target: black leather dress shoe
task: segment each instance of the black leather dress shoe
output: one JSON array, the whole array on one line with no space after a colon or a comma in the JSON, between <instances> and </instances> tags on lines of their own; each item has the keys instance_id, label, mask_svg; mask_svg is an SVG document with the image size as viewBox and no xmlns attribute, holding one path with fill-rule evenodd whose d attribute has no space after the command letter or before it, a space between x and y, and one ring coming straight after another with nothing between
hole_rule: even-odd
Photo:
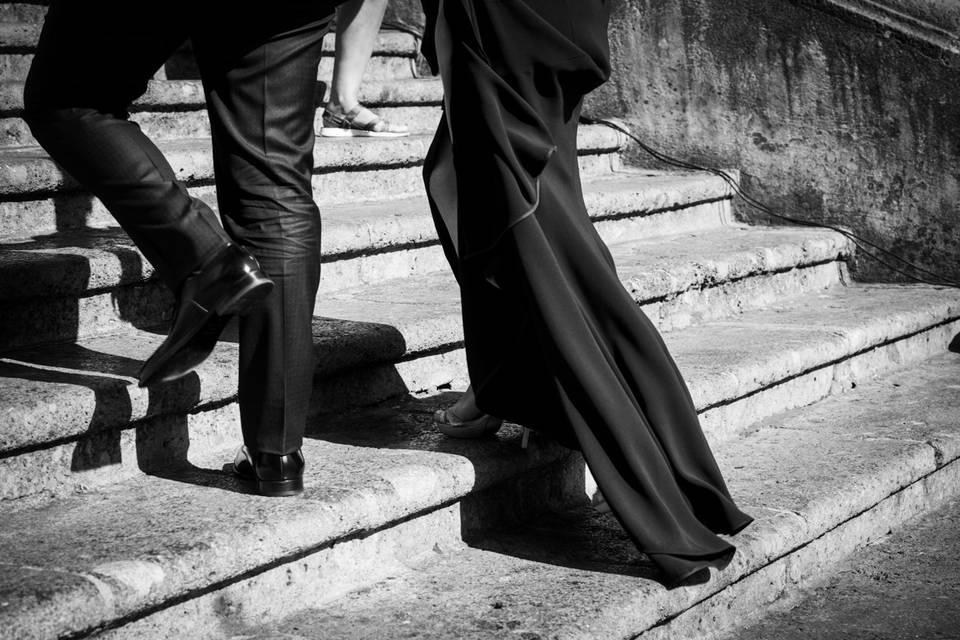
<instances>
[{"instance_id":1,"label":"black leather dress shoe","mask_svg":"<svg viewBox=\"0 0 960 640\"><path fill-rule=\"evenodd\" d=\"M233 471L240 479L255 485L256 491L261 495L274 497L295 495L303 491L303 473L305 461L301 450L285 455L261 453L254 454L244 445L238 452L233 465Z\"/></svg>"},{"instance_id":2,"label":"black leather dress shoe","mask_svg":"<svg viewBox=\"0 0 960 640\"><path fill-rule=\"evenodd\" d=\"M139 375L139 383L142 388L155 383L174 380L190 372L209 356L230 316L248 311L260 304L273 288L273 282L262 272L256 259L246 251L231 242L204 263L202 267L187 278L181 288L174 323L166 339L145 363Z\"/></svg>"}]
</instances>

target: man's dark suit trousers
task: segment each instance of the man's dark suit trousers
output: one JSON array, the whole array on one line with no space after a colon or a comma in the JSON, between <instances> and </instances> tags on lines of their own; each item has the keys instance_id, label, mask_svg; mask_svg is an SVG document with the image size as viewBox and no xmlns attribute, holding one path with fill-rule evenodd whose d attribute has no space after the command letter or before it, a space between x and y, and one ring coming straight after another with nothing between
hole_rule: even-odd
<instances>
[{"instance_id":1,"label":"man's dark suit trousers","mask_svg":"<svg viewBox=\"0 0 960 640\"><path fill-rule=\"evenodd\" d=\"M68 172L105 204L173 292L210 255L231 239L252 253L276 284L263 309L240 319L239 400L244 443L255 451L287 455L300 447L311 393L313 367L312 314L320 273L320 221L311 186L317 66L335 2L279 0L249 12L247 3L177 2L145 4L126 0L54 0L49 10L25 89L25 117L39 143ZM218 204L222 226L209 206L189 194L157 147L127 118L129 105L146 91L149 79L189 37L192 42L206 97L210 120Z\"/></svg>"}]
</instances>

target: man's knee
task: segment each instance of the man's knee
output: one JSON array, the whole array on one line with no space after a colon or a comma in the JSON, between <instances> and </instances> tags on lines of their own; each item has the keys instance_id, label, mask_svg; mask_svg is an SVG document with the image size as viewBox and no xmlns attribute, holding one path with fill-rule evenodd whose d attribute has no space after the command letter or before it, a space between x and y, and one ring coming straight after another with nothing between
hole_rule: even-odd
<instances>
[{"instance_id":1,"label":"man's knee","mask_svg":"<svg viewBox=\"0 0 960 640\"><path fill-rule=\"evenodd\" d=\"M45 134L53 128L83 117L91 111L90 109L77 109L69 105L45 77L43 73L32 68L27 78L24 86L22 119L26 122L35 138L43 144Z\"/></svg>"}]
</instances>

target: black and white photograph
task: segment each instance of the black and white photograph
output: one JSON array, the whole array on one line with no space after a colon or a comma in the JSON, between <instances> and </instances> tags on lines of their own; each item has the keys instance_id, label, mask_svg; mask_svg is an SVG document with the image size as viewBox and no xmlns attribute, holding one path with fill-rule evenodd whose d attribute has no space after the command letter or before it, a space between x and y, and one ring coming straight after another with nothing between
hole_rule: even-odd
<instances>
[{"instance_id":1,"label":"black and white photograph","mask_svg":"<svg viewBox=\"0 0 960 640\"><path fill-rule=\"evenodd\" d=\"M960 0L302 0L246 1L23 0L0 5L0 640L960 640Z\"/></svg>"}]
</instances>

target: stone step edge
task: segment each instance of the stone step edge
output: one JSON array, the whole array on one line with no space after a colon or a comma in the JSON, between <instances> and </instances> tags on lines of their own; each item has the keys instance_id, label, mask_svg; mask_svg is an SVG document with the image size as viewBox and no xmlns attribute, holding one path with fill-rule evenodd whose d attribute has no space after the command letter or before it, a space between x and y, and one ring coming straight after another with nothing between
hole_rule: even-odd
<instances>
[{"instance_id":1,"label":"stone step edge","mask_svg":"<svg viewBox=\"0 0 960 640\"><path fill-rule=\"evenodd\" d=\"M443 90L439 79L423 78L419 79L401 79L390 81L372 79L363 83L360 88L358 97L361 102L369 106L384 107L412 106L437 107L442 104ZM207 108L200 80L165 80L151 79L148 83L146 92L131 105L131 113L200 111ZM0 81L0 118L20 117L23 106L22 99L23 81ZM319 109L330 82L318 80L317 95Z\"/></svg>"},{"instance_id":2,"label":"stone step edge","mask_svg":"<svg viewBox=\"0 0 960 640\"><path fill-rule=\"evenodd\" d=\"M63 232L55 249L10 247L14 243L31 241L12 237L0 239L0 250L9 249L17 254L0 263L0 300L16 301L66 296L81 297L110 291L118 287L142 284L154 278L153 268L119 226L106 229L85 229ZM426 197L416 196L365 206L339 205L327 206L320 216L324 219L322 238L324 264L439 245ZM644 218L709 203L727 201L732 197L729 187L718 177L700 174L653 177L642 171L619 171L611 175L584 181L584 193L591 218L595 223ZM51 293L47 282L21 277L33 269L63 261L67 256L86 258L89 275L82 288L57 288ZM106 234L116 234L108 238L110 249L90 249L87 255L61 252L63 239L74 239L81 248ZM132 258L140 267L135 270L119 267L114 249L120 249L128 263ZM400 214L402 222L381 213L389 210ZM641 204L633 202L641 192L645 198ZM371 240L370 244L361 244L363 236Z\"/></svg>"},{"instance_id":3,"label":"stone step edge","mask_svg":"<svg viewBox=\"0 0 960 640\"><path fill-rule=\"evenodd\" d=\"M172 604L177 605L190 598L246 580L293 561L300 561L307 555L347 539L356 532L379 531L394 521L387 521L377 525L373 523L360 524L348 518L358 529L345 532L335 539L322 541L318 540L299 541L304 550L299 553L287 553L278 558L260 558L262 564L256 569L227 574L222 571L212 571L219 579L207 582L206 586L199 586L190 580L183 590L169 585L165 591L152 584L147 598L141 586L140 593L131 598L126 587L132 586L124 583L125 574L121 569L117 575L111 575L109 568L105 569L106 575L116 580L108 582L108 593L112 584L119 583L122 593L116 593L110 600L111 606L107 609L102 602L90 602L89 594L74 600L84 600L84 612L108 610L113 619L91 621L84 633L97 626L128 622L161 610ZM794 540L793 547L800 549L811 540L815 540L844 523L867 511L928 475L946 467L957 457L957 452L945 457L942 449L936 449L930 443L917 443L924 447L923 466L918 469L916 464L910 464L912 476L906 478L901 465L891 464L878 466L881 470L892 478L884 477L878 482L861 482L858 486L869 485L873 494L852 505L846 505L847 513L836 514L833 522L821 523L820 528L810 526L808 520L800 516L804 524L802 534L805 538L798 541L796 516L792 516L788 525L775 528L775 537L777 542ZM690 600L698 603L724 588L756 573L769 561L776 562L795 550L788 544L786 553L779 553L768 544L758 544L761 548L760 558L751 558L749 553L742 553L726 571L701 589L699 596ZM406 507L397 504L397 497L409 499L413 492L422 498L422 491L407 492L394 485L395 494L383 495L375 493L372 497L376 504L369 504L369 498L359 500L367 515L376 514L382 518L384 511ZM446 500L436 495L431 495L434 505L425 509L410 511L396 521L408 519L450 504L468 494L469 490ZM663 623L684 612L669 610L677 607L666 596L660 595L667 600L665 606L653 607L661 618L651 622L651 626ZM485 476L491 482L483 486L491 486L502 480L497 481L474 468L472 474L469 465L456 467L467 475L466 486L472 484L474 477ZM180 566L202 567L205 574L221 562L203 562L201 558L195 557L183 562ZM47 617L45 611L27 610L23 615L29 618L40 619ZM311 522L311 514L300 512L295 517L302 522ZM513 431L506 441L516 445L519 434ZM41 538L58 539L55 531ZM326 512L323 517L336 520L337 515ZM917 455L915 451L908 457L910 462L916 460ZM261 534L256 531L246 532L251 538ZM387 473L387 477L410 477L401 473L396 476ZM104 598L103 592L98 592L96 598ZM651 597L658 597L654 587ZM755 529L749 536L756 537ZM283 546L282 541L277 541L278 546ZM734 447L731 442L726 447ZM960 465L952 464L960 470ZM444 482L444 487L451 484ZM739 539L742 547L743 540Z\"/></svg>"},{"instance_id":4,"label":"stone step edge","mask_svg":"<svg viewBox=\"0 0 960 640\"><path fill-rule=\"evenodd\" d=\"M426 316L413 324L386 328L373 319L369 322L314 318L314 345L317 355L316 377L331 378L360 370L406 363L463 347L458 308L452 308L439 316ZM85 412L77 412L69 416L43 417L47 411L60 412L59 408L76 404L71 399L80 388L56 386L45 394L46 401L40 413L29 417L28 424L57 425L58 432L36 439L0 446L0 457L10 457L21 451L43 447L43 442L77 438L94 430L122 428L153 416L188 411L195 412L217 407L235 398L236 380L235 363L237 348L234 343L220 343L212 357L195 372L201 388L194 404L184 404L178 393L183 383L176 383L153 390L152 400L146 401L147 392L131 385L100 398L103 403L113 394L118 401L129 404L131 414L127 422L91 425ZM827 242L818 252L788 252L784 264L764 264L758 260L751 261L746 272L727 272L725 276L739 279L820 264L840 256ZM634 282L630 288L639 305L664 299L671 293L664 291L648 292ZM103 336L80 341L78 348L112 340L144 340L148 335L140 331L114 336ZM29 362L29 348L0 356L0 363ZM411 278L395 286L414 291L422 288L423 278ZM158 344L163 335L151 335L143 347L148 352ZM682 282L671 280L660 284L678 288ZM39 348L43 351L60 350L58 344ZM20 413L17 418L22 421L27 417ZM744 253L755 259L757 253ZM148 406L153 407L153 412L147 415Z\"/></svg>"},{"instance_id":5,"label":"stone step edge","mask_svg":"<svg viewBox=\"0 0 960 640\"><path fill-rule=\"evenodd\" d=\"M372 170L393 167L418 166L422 164L432 139L430 135L412 135L404 138L386 139L355 139L319 138L314 148L314 174L352 170ZM55 163L39 147L0 148L0 199L39 199L67 191L79 191L79 186L72 178L68 179ZM176 172L177 178L188 184L205 183L213 180L213 168L209 139L159 140L158 146ZM578 132L579 155L597 155L618 152L623 144L623 135L602 125L582 125Z\"/></svg>"},{"instance_id":6,"label":"stone step edge","mask_svg":"<svg viewBox=\"0 0 960 640\"><path fill-rule=\"evenodd\" d=\"M864 546L888 536L889 531L919 516L933 512L958 494L956 487L960 486L960 462L954 460L909 484L882 500L755 570L741 572L737 578L719 589L704 589L691 596L697 603L684 609L660 594L646 592L629 600L611 605L599 615L629 617L639 597L650 598L664 611L664 617L635 634L623 637L663 640L704 638L732 632L759 618L768 607L774 607L832 572L835 565ZM247 622L247 634L265 623L273 628L272 620L298 614L298 629L305 629L302 602L323 603L328 609L358 590L370 592L383 580L397 581L411 568L392 559L379 575L373 571L368 577L371 581L344 585L340 581L331 585L319 569L331 554L337 556L338 544L299 560L303 567L315 570L322 578L311 580L309 574L290 578L291 563L277 566L219 587L212 587L192 599L145 612L143 617L123 621L115 629L120 637L170 637L158 629L177 629L185 632L219 629L224 617L213 603L228 602L241 614L231 620ZM283 588L292 598L278 606L266 606L262 595ZM381 553L382 542L374 535L369 539L371 550L359 549L354 553ZM438 509L434 514L447 520L447 527L454 528L459 516L455 513L451 516ZM787 524L779 530L768 530L766 538L774 538L791 532ZM582 629L572 629L569 635L559 634L550 637L620 637L577 634ZM402 522L391 532L398 536L423 534L418 531L407 533ZM265 635L261 637L306 638L298 634L287 636ZM757 545L740 545L741 553L745 552ZM451 544L442 551L448 553L458 547ZM329 587L344 586L343 591ZM704 635L706 628L714 635Z\"/></svg>"},{"instance_id":7,"label":"stone step edge","mask_svg":"<svg viewBox=\"0 0 960 640\"><path fill-rule=\"evenodd\" d=\"M0 54L11 53L31 53L35 51L42 27L42 23L22 22L0 22ZM418 56L419 38L412 34L404 31L383 29L378 33L374 46L373 55L377 57L414 57ZM323 39L323 56L332 56L335 50L336 34L331 31ZM185 49L189 50L189 42Z\"/></svg>"},{"instance_id":8,"label":"stone step edge","mask_svg":"<svg viewBox=\"0 0 960 640\"><path fill-rule=\"evenodd\" d=\"M708 583L671 592L649 583L603 593L603 606L587 610L592 601L569 603L583 614L561 628L538 629L534 623L528 630L552 637L583 637L587 630L597 637L623 637L665 640L672 638L728 637L722 633L736 628L746 619L757 618L762 608L819 579L838 560L866 544L887 534L890 529L936 507L960 493L960 451L956 429L947 436L939 430L930 440L923 427L907 430L902 435L868 434L866 440L897 442L879 464L872 457L870 467L851 478L847 475L818 493L804 494L808 501L801 512L755 502L739 491L734 477L729 483L741 506L758 511L758 520L734 539L739 551L730 566L714 575ZM393 592L420 593L415 587L428 583L444 588L439 564L456 565L457 553L416 568L410 580L384 584L375 601L388 601ZM801 449L817 431L811 428L792 429L790 423L761 428L756 434L762 444L764 431L782 436L771 440L783 451ZM725 443L715 449L726 466L747 460L753 433L739 440ZM515 603L514 593L525 593L535 600L541 592L523 589L523 582L544 582L535 569L518 575L501 597ZM836 431L821 432L835 443L850 443L857 437L847 427ZM857 420L865 425L889 423L869 419L875 412L869 403L863 401ZM417 604L443 618L444 608L430 609L430 593L424 593ZM327 601L323 610L334 610L336 616L350 615L349 605L336 610L336 601ZM943 366L943 358L932 358L918 366L929 368ZM481 602L491 595L489 582L476 595ZM523 602L510 613L516 619L524 619ZM342 601L363 599L363 592L345 595ZM818 409L837 408L837 403L826 399ZM318 609L316 624L322 624L324 612ZM837 465L838 454L834 452L828 464ZM844 395L856 397L863 387ZM914 368L901 373L909 379ZM364 589L365 594L376 591L375 587ZM762 490L778 482L767 482ZM439 637L426 633L424 639ZM405 622L416 624L416 617ZM433 630L440 635L442 627Z\"/></svg>"},{"instance_id":9,"label":"stone step edge","mask_svg":"<svg viewBox=\"0 0 960 640\"><path fill-rule=\"evenodd\" d=\"M84 588L74 588L65 595L70 603L79 603L78 614L88 620L83 629L61 628L57 634L82 635L115 623L128 620L178 601L191 598L216 585L223 585L261 572L280 563L295 561L339 543L362 537L426 515L455 503L467 496L532 470L542 469L569 454L554 443L523 450L520 446L520 429L510 427L488 446L486 455L478 455L475 448L469 455L426 451L427 458L446 461L425 474L424 462L390 464L386 462L378 466L379 476L388 479L393 489L386 493L379 488L363 487L339 496L335 507L322 499L312 508L311 486L323 485L321 480L304 479L308 486L304 499L283 499L276 507L284 510L284 533L278 533L272 525L258 520L239 532L242 540L254 546L266 536L272 543L271 549L280 551L273 557L256 557L251 560L252 567L236 568L237 558L224 559L214 543L193 553L193 561L183 558L167 558L171 566L163 570L165 581L151 586L148 593L130 587L123 567L108 562L98 566L99 571L80 575L94 577L100 587L94 591ZM30 602L18 614L34 620L56 620L55 602ZM110 496L126 492L136 486L147 489L164 481L155 477L145 476L109 487ZM211 453L207 458L223 462L233 459L235 447ZM309 447L309 439L303 449L311 461L330 459L317 455L319 447ZM48 539L70 539L69 533L53 529ZM255 506L279 500L245 496ZM194 499L200 489L183 492L182 500ZM179 571L178 581L167 581L166 577ZM366 457L378 457L378 451L370 451ZM7 514L8 519L28 508ZM473 443L465 443L464 452L468 451ZM89 517L96 519L101 516L91 513Z\"/></svg>"}]
</instances>

